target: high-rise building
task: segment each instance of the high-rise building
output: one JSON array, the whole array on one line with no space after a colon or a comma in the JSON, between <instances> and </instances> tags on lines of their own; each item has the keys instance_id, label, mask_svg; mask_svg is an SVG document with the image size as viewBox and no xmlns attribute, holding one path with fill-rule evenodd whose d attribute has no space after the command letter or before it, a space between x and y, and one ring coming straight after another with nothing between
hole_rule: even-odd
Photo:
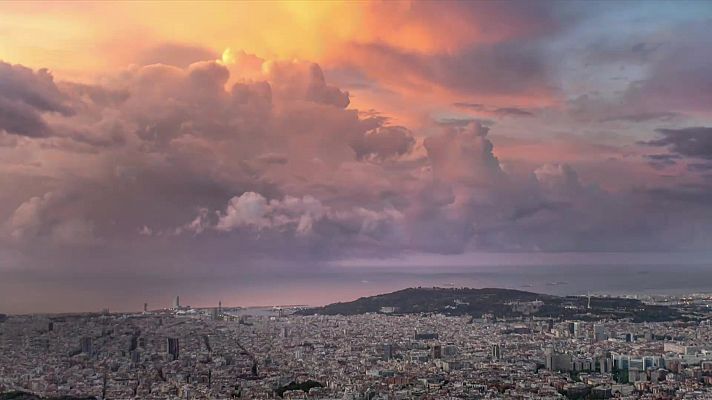
<instances>
[{"instance_id":1,"label":"high-rise building","mask_svg":"<svg viewBox=\"0 0 712 400\"><path fill-rule=\"evenodd\" d=\"M572 358L570 354L556 352L553 348L548 348L545 353L545 358L546 368L553 371L572 371Z\"/></svg>"},{"instance_id":2,"label":"high-rise building","mask_svg":"<svg viewBox=\"0 0 712 400\"><path fill-rule=\"evenodd\" d=\"M179 342L178 338L167 338L167 351L170 356L172 356L172 359L175 360L178 358L179 354Z\"/></svg>"},{"instance_id":3,"label":"high-rise building","mask_svg":"<svg viewBox=\"0 0 712 400\"><path fill-rule=\"evenodd\" d=\"M147 313L148 311L148 304L146 303L144 303L143 310L144 313Z\"/></svg>"},{"instance_id":4,"label":"high-rise building","mask_svg":"<svg viewBox=\"0 0 712 400\"><path fill-rule=\"evenodd\" d=\"M607 338L604 327L602 324L594 324L594 341L598 342L606 340Z\"/></svg>"},{"instance_id":5,"label":"high-rise building","mask_svg":"<svg viewBox=\"0 0 712 400\"><path fill-rule=\"evenodd\" d=\"M383 359L387 361L391 359L393 356L393 345L391 344L384 344L383 349Z\"/></svg>"},{"instance_id":6,"label":"high-rise building","mask_svg":"<svg viewBox=\"0 0 712 400\"><path fill-rule=\"evenodd\" d=\"M174 309L179 309L180 307L180 300L179 296L176 296L174 302Z\"/></svg>"},{"instance_id":7,"label":"high-rise building","mask_svg":"<svg viewBox=\"0 0 712 400\"><path fill-rule=\"evenodd\" d=\"M128 340L128 351L131 352L135 351L137 349L138 345L138 336L134 334L135 335L131 335Z\"/></svg>"},{"instance_id":8,"label":"high-rise building","mask_svg":"<svg viewBox=\"0 0 712 400\"><path fill-rule=\"evenodd\" d=\"M500 360L502 355L501 350L501 348L499 344L493 344L492 347L492 359L495 360Z\"/></svg>"},{"instance_id":9,"label":"high-rise building","mask_svg":"<svg viewBox=\"0 0 712 400\"><path fill-rule=\"evenodd\" d=\"M81 352L90 355L94 354L93 353L93 348L92 337L87 336L80 338L80 342Z\"/></svg>"},{"instance_id":10,"label":"high-rise building","mask_svg":"<svg viewBox=\"0 0 712 400\"><path fill-rule=\"evenodd\" d=\"M442 358L442 346L439 344L434 344L431 348L431 358L434 359L438 359Z\"/></svg>"}]
</instances>

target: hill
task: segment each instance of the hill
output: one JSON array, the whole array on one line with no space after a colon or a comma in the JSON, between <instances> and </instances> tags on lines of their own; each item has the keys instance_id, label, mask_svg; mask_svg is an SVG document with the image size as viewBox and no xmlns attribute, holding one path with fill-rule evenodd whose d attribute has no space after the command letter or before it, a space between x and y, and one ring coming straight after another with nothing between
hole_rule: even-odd
<instances>
[{"instance_id":1,"label":"hill","mask_svg":"<svg viewBox=\"0 0 712 400\"><path fill-rule=\"evenodd\" d=\"M609 297L590 297L574 296L563 297L510 289L490 288L477 289L467 288L418 288L405 289L390 293L360 298L354 301L336 303L325 306L300 310L297 314L306 315L316 314L329 315L353 315L367 313L389 312L397 314L430 313L441 313L447 315L469 315L475 317L490 314L496 317L513 318L527 316L588 320L629 318L634 321L660 321L684 319L678 310L670 307L648 305L636 299Z\"/></svg>"}]
</instances>

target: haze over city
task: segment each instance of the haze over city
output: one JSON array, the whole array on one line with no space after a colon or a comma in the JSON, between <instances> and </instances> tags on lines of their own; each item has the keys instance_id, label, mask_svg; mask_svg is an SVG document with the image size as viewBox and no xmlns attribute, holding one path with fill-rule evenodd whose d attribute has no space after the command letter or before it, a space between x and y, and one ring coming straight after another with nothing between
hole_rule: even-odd
<instances>
[{"instance_id":1,"label":"haze over city","mask_svg":"<svg viewBox=\"0 0 712 400\"><path fill-rule=\"evenodd\" d=\"M415 286L513 287L558 294L692 292L712 284L712 174L712 3L705 1L635 1L309 2L0 2L0 313L21 313L123 310L169 307L177 294L192 306L309 304L320 305Z\"/></svg>"}]
</instances>

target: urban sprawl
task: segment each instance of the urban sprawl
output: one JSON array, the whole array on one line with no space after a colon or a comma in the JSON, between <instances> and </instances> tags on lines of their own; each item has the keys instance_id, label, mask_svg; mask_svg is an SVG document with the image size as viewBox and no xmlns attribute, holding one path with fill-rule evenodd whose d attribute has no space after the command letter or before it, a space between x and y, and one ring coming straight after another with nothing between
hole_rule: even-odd
<instances>
[{"instance_id":1,"label":"urban sprawl","mask_svg":"<svg viewBox=\"0 0 712 400\"><path fill-rule=\"evenodd\" d=\"M575 321L533 317L504 320L493 315L469 316L447 316L439 314L399 314L395 307L384 307L381 312L350 316L296 315L293 308L251 309L224 308L198 309L181 306L177 298L173 307L136 313L8 316L0 325L0 393L24 392L47 398L67 396L107 399L372 399L629 399L712 399L712 327L706 320L633 323L628 320ZM668 298L668 302L696 303L705 310L709 298L700 297ZM511 304L521 310L536 309L537 302Z\"/></svg>"}]
</instances>

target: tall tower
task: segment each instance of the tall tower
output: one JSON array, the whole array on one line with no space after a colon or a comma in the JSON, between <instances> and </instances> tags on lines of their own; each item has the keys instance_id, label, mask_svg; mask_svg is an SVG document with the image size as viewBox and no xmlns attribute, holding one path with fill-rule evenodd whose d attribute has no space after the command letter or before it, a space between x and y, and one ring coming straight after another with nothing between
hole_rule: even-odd
<instances>
[{"instance_id":1,"label":"tall tower","mask_svg":"<svg viewBox=\"0 0 712 400\"><path fill-rule=\"evenodd\" d=\"M174 301L174 309L179 309L180 307L180 299L177 295Z\"/></svg>"},{"instance_id":2,"label":"tall tower","mask_svg":"<svg viewBox=\"0 0 712 400\"><path fill-rule=\"evenodd\" d=\"M147 313L148 311L148 304L146 303L144 303L143 310L144 313Z\"/></svg>"},{"instance_id":3,"label":"tall tower","mask_svg":"<svg viewBox=\"0 0 712 400\"><path fill-rule=\"evenodd\" d=\"M499 344L493 344L492 347L492 359L495 360L500 360L502 355L501 350L501 348Z\"/></svg>"},{"instance_id":4,"label":"tall tower","mask_svg":"<svg viewBox=\"0 0 712 400\"><path fill-rule=\"evenodd\" d=\"M87 336L80 338L80 342L81 352L87 354L91 356L94 353L93 348L92 337L88 336Z\"/></svg>"},{"instance_id":5,"label":"tall tower","mask_svg":"<svg viewBox=\"0 0 712 400\"><path fill-rule=\"evenodd\" d=\"M173 361L177 359L179 355L179 342L178 338L169 338L171 337L167 338L167 350L168 354L172 357Z\"/></svg>"}]
</instances>

